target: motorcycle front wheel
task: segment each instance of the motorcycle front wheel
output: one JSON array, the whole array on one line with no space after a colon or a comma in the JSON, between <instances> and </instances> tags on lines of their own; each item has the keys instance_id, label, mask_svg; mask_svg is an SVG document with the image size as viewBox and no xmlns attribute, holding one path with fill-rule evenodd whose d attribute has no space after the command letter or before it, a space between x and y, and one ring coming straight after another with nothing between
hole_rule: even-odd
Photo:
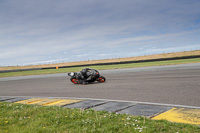
<instances>
[{"instance_id":1,"label":"motorcycle front wheel","mask_svg":"<svg viewBox=\"0 0 200 133\"><path fill-rule=\"evenodd\" d=\"M102 76L100 76L97 81L101 83L105 82L106 80L106 78Z\"/></svg>"},{"instance_id":2,"label":"motorcycle front wheel","mask_svg":"<svg viewBox=\"0 0 200 133\"><path fill-rule=\"evenodd\" d=\"M70 81L75 84L79 84L78 78L77 80L75 77L71 77L73 78L70 78Z\"/></svg>"}]
</instances>

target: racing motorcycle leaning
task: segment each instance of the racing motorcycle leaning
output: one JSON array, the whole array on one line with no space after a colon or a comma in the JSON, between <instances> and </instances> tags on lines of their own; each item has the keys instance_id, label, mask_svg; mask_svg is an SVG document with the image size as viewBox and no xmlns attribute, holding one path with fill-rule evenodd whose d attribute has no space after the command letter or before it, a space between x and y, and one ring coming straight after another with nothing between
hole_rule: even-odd
<instances>
[{"instance_id":1,"label":"racing motorcycle leaning","mask_svg":"<svg viewBox=\"0 0 200 133\"><path fill-rule=\"evenodd\" d=\"M98 81L96 82L102 83L106 81L106 78L100 75L98 71L94 69L89 69L89 71L88 69L86 73L85 71L85 75L86 75L84 79L84 82L88 83L92 83ZM80 80L80 78L81 72L71 72L67 74L71 77L70 80L72 83L77 84L83 84L83 80Z\"/></svg>"}]
</instances>

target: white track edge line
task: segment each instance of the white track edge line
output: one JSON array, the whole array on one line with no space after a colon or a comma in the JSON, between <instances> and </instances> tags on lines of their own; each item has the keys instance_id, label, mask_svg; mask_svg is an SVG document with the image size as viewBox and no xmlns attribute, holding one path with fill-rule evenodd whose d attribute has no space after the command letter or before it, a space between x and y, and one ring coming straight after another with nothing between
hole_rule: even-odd
<instances>
[{"instance_id":1,"label":"white track edge line","mask_svg":"<svg viewBox=\"0 0 200 133\"><path fill-rule=\"evenodd\" d=\"M176 107L183 108L187 108L200 109L200 107L194 106L183 105L169 104L160 103L146 102L132 101L124 100L120 100L104 99L88 98L84 98L68 97L52 97L48 96L50 97L42 96L0 96L1 97L18 97L33 98L37 98L35 97L40 98L61 98L70 99L85 100L97 100L108 101L112 102L110 101L119 102L129 102L139 104L155 105L162 106Z\"/></svg>"}]
</instances>

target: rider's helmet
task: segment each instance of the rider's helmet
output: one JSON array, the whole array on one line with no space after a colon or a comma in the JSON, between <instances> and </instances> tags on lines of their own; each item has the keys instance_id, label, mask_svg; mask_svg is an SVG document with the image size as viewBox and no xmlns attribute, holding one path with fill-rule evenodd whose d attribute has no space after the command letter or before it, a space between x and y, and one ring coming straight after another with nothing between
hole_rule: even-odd
<instances>
[{"instance_id":1,"label":"rider's helmet","mask_svg":"<svg viewBox=\"0 0 200 133\"><path fill-rule=\"evenodd\" d=\"M73 72L67 74L70 76L74 76L76 74Z\"/></svg>"}]
</instances>

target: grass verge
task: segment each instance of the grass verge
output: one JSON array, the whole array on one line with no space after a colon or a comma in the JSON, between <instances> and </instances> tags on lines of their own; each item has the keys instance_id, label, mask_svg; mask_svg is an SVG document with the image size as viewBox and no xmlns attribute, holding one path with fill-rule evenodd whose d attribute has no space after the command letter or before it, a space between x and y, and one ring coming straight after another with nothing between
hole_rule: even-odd
<instances>
[{"instance_id":1,"label":"grass verge","mask_svg":"<svg viewBox=\"0 0 200 133\"><path fill-rule=\"evenodd\" d=\"M62 107L52 106L27 105L12 103L0 102L0 132L2 133L6 132L19 133L34 133L38 132L45 133L54 132L63 133L61 132L68 133L77 133L82 132L80 133L104 132L109 133L113 132L126 133L139 133L137 132L146 133L153 133L157 132L168 133L168 132L175 133L200 133L200 127L195 125L175 123L172 123L165 120L153 120L143 117L139 116L135 116L123 114L110 113L103 111L95 111L91 109L86 110L76 109L71 109Z\"/></svg>"},{"instance_id":2,"label":"grass verge","mask_svg":"<svg viewBox=\"0 0 200 133\"><path fill-rule=\"evenodd\" d=\"M121 58L110 59L94 60L83 61L73 62L58 63L54 64L45 64L37 65L19 66L13 66L1 67L0 65L0 70L7 70L22 69L39 68L55 67L58 66L58 67L63 66L81 65L91 64L102 63L120 62L127 61L135 61L142 60L157 59L168 58L181 57L192 56L196 56L200 55L200 50L196 50L192 51L187 51L179 52L167 53L159 54L149 55L133 57Z\"/></svg>"},{"instance_id":3,"label":"grass verge","mask_svg":"<svg viewBox=\"0 0 200 133\"><path fill-rule=\"evenodd\" d=\"M127 68L142 67L153 66L170 65L183 64L194 63L198 63L200 62L200 58L195 58L193 59L182 59L178 60L164 61L148 62L140 63L120 64L116 65L111 65L93 66L89 66L92 68L99 70L114 69ZM52 69L36 70L30 71L26 71L14 72L0 73L0 77L7 77L18 76L33 75L48 74L59 73L63 73L70 72L75 71L73 72L79 71L85 67L72 67L74 68L70 68Z\"/></svg>"}]
</instances>

